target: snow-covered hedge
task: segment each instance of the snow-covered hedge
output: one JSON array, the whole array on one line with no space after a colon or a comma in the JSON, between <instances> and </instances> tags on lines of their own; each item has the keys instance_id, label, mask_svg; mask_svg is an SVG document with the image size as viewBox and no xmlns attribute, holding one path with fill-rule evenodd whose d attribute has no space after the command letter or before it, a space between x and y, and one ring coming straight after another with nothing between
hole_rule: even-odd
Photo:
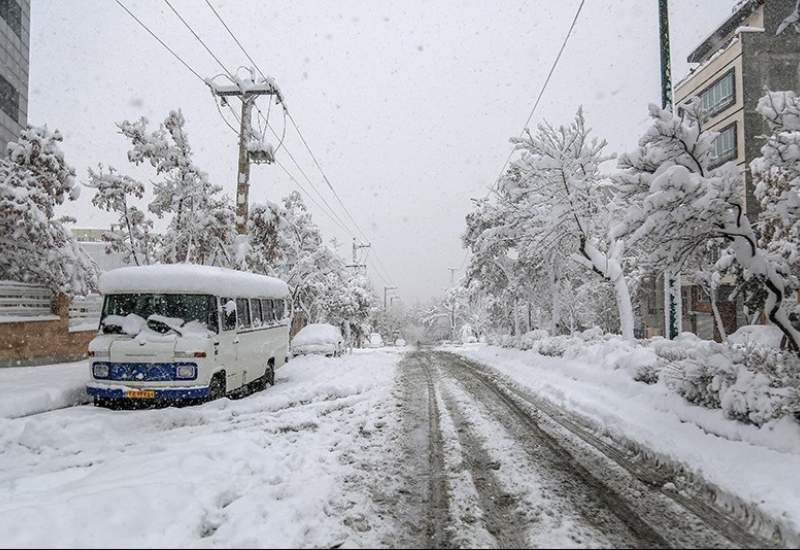
<instances>
[{"instance_id":1,"label":"snow-covered hedge","mask_svg":"<svg viewBox=\"0 0 800 550\"><path fill-rule=\"evenodd\" d=\"M597 328L572 335L549 336L546 330L536 330L516 337L506 336L491 338L490 343L504 347L528 350L547 356L557 356L594 365L601 369L624 370L635 380L647 384L661 383L693 404L712 409L721 409L728 418L759 426L800 412L800 360L793 354L784 352L757 339L732 337L733 344L724 344L703 340L690 333L683 333L672 341L660 337L647 340L629 341L615 335L604 334ZM742 327L743 334L753 332L752 327Z\"/></svg>"}]
</instances>

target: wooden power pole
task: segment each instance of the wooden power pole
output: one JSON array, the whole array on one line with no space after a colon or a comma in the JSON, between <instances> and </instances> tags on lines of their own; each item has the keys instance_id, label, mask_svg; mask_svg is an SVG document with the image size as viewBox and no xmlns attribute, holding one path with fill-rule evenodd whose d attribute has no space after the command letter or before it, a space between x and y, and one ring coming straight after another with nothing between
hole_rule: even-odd
<instances>
[{"instance_id":1,"label":"wooden power pole","mask_svg":"<svg viewBox=\"0 0 800 550\"><path fill-rule=\"evenodd\" d=\"M264 95L277 96L279 102L283 100L276 86L271 82L265 79L256 80L251 70L251 79L238 81L229 85L221 86L209 81L213 93L224 101L231 97L238 97L241 101L241 115L239 137L239 151L236 192L236 230L239 235L246 235L249 211L249 186L250 166L251 162L260 163L274 163L273 149L251 147L255 136L252 130L252 112L257 98Z\"/></svg>"}]
</instances>

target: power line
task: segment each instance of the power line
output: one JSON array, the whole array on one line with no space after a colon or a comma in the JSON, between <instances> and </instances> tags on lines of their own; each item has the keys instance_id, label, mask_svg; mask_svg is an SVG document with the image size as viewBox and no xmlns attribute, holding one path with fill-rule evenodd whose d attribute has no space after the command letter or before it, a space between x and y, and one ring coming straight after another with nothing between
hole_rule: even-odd
<instances>
[{"instance_id":1,"label":"power line","mask_svg":"<svg viewBox=\"0 0 800 550\"><path fill-rule=\"evenodd\" d=\"M187 69L202 82L205 84L205 80L185 61L173 50L152 31L121 2L121 0L115 0L118 5L125 11L145 30L155 39Z\"/></svg>"},{"instance_id":2,"label":"power line","mask_svg":"<svg viewBox=\"0 0 800 550\"><path fill-rule=\"evenodd\" d=\"M334 188L310 147L293 117L284 103L283 106L285 112L320 173L336 199L356 229L366 241L370 240L361 228ZM231 29L225 22L209 0L205 0L206 4L211 10L241 50L263 78L267 78L265 74L243 46ZM388 270L382 265L376 250L375 255L375 259L388 276Z\"/></svg>"},{"instance_id":3,"label":"power line","mask_svg":"<svg viewBox=\"0 0 800 550\"><path fill-rule=\"evenodd\" d=\"M233 75L200 37L189 24L180 14L177 10L171 3L169 0L163 0L178 18L200 43L211 56L232 79Z\"/></svg>"},{"instance_id":4,"label":"power line","mask_svg":"<svg viewBox=\"0 0 800 550\"><path fill-rule=\"evenodd\" d=\"M274 163L279 166L290 179L320 210L324 214L347 234L352 237L353 236L352 232L329 214L300 183L295 177L277 158Z\"/></svg>"},{"instance_id":5,"label":"power line","mask_svg":"<svg viewBox=\"0 0 800 550\"><path fill-rule=\"evenodd\" d=\"M586 0L581 0L570 26L557 55L551 67L547 76L520 134L522 134L529 125L540 102L559 63L563 53L575 27L584 6ZM516 149L512 148L499 173L489 193L497 186L511 159L515 150Z\"/></svg>"}]
</instances>

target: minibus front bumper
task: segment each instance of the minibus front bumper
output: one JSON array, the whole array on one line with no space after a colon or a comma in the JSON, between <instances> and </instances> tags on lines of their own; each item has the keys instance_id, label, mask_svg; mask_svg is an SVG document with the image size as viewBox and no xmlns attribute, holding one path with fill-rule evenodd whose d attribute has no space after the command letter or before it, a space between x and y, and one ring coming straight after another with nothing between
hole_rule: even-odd
<instances>
[{"instance_id":1,"label":"minibus front bumper","mask_svg":"<svg viewBox=\"0 0 800 550\"><path fill-rule=\"evenodd\" d=\"M205 399L209 397L211 393L209 386L175 387L138 388L122 386L91 384L86 389L88 395L97 399L112 401L129 401L173 402Z\"/></svg>"}]
</instances>

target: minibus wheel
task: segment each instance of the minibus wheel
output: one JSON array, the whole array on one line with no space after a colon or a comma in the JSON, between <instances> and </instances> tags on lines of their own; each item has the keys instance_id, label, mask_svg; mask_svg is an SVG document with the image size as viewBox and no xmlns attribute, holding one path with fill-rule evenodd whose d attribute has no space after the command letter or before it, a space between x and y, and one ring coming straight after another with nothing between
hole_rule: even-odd
<instances>
[{"instance_id":1,"label":"minibus wheel","mask_svg":"<svg viewBox=\"0 0 800 550\"><path fill-rule=\"evenodd\" d=\"M266 385L273 386L275 385L275 373L274 364L271 360L268 364L267 370L265 374L265 379Z\"/></svg>"},{"instance_id":2,"label":"minibus wheel","mask_svg":"<svg viewBox=\"0 0 800 550\"><path fill-rule=\"evenodd\" d=\"M212 378L209 387L209 400L214 400L219 399L225 396L226 392L226 381L224 373L216 373Z\"/></svg>"}]
</instances>

